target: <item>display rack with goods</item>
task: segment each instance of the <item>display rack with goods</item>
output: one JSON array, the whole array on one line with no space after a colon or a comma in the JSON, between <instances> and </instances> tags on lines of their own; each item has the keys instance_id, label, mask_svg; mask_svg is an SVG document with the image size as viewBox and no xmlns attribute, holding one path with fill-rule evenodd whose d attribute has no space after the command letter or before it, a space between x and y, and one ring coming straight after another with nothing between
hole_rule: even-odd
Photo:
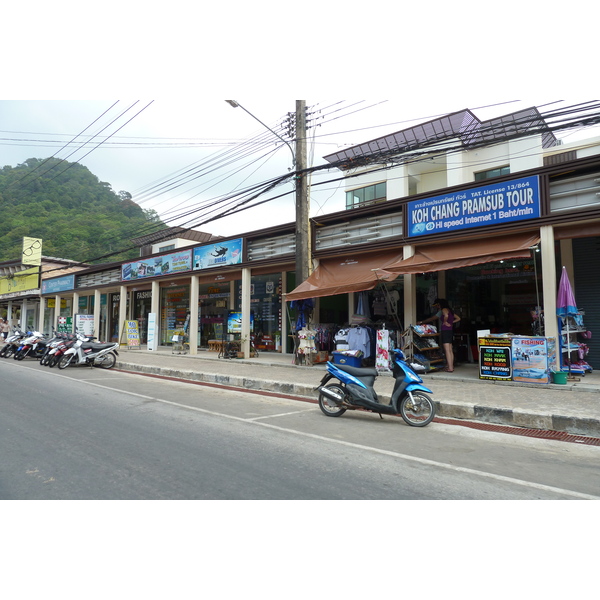
<instances>
[{"instance_id":1,"label":"display rack with goods","mask_svg":"<svg viewBox=\"0 0 600 600\"><path fill-rule=\"evenodd\" d=\"M426 371L432 371L442 369L445 363L443 352L439 344L439 334L436 327L431 325L414 325L407 328L403 335L403 350L410 363L414 363L422 365Z\"/></svg>"},{"instance_id":2,"label":"display rack with goods","mask_svg":"<svg viewBox=\"0 0 600 600\"><path fill-rule=\"evenodd\" d=\"M576 316L558 317L560 331L559 342L561 366L561 370L572 373L585 375L586 372L591 372L592 368L584 359L588 352L588 346L579 338L588 339L591 337L591 333L585 327L583 321L584 311L579 311Z\"/></svg>"}]
</instances>

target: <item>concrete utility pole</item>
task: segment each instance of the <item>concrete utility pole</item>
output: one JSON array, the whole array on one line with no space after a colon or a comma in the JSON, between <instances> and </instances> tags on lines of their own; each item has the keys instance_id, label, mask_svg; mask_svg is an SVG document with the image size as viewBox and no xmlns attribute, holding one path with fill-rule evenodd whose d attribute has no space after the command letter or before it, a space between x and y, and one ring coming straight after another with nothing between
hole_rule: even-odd
<instances>
[{"instance_id":1,"label":"concrete utility pole","mask_svg":"<svg viewBox=\"0 0 600 600\"><path fill-rule=\"evenodd\" d=\"M306 101L297 99L296 104L296 216L296 261L295 265L296 279L296 285L302 283L310 274L312 270L310 228L309 219L310 201L308 179L308 175L301 172L307 168L306 118Z\"/></svg>"}]
</instances>

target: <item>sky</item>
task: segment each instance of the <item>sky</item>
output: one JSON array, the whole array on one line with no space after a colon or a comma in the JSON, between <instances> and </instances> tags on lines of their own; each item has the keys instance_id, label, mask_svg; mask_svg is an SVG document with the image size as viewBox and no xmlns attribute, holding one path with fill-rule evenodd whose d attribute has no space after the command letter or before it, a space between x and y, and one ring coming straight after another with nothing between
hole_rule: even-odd
<instances>
[{"instance_id":1,"label":"sky","mask_svg":"<svg viewBox=\"0 0 600 600\"><path fill-rule=\"evenodd\" d=\"M292 222L295 218L295 201L293 183L285 183L259 198L281 197L232 216L204 223L217 213L197 210L205 203L290 172L292 166L294 145L290 137L288 146L273 133L288 113L295 112L295 99L235 98L242 107L234 108L222 99L187 96L179 99L113 100L0 100L0 166L15 166L29 158L45 159L51 156L70 162L80 162L116 192L127 191L142 208L155 210L169 225L180 225L227 236ZM306 99L309 118L309 166L324 164L323 156L444 114L468 108L483 120L531 106L556 108L578 102L542 98L535 100L479 99L466 93L451 99L337 100ZM325 170L312 178L311 217L345 210L345 193L340 170ZM238 154L240 145L258 136L265 144L242 159ZM598 128L582 132L575 130L560 135L567 141L599 134Z\"/></svg>"}]
</instances>

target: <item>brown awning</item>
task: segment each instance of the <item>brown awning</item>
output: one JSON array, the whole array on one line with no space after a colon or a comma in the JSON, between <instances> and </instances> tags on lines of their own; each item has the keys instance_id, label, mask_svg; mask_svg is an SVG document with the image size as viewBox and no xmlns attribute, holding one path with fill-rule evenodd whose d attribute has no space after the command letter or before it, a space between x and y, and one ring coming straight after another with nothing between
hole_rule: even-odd
<instances>
[{"instance_id":1,"label":"brown awning","mask_svg":"<svg viewBox=\"0 0 600 600\"><path fill-rule=\"evenodd\" d=\"M600 222L587 221L587 222L577 224L564 227L554 227L554 240L568 239L572 239L588 237L595 237L600 236Z\"/></svg>"},{"instance_id":2,"label":"brown awning","mask_svg":"<svg viewBox=\"0 0 600 600\"><path fill-rule=\"evenodd\" d=\"M390 280L394 275L424 273L452 269L513 258L531 257L531 247L536 245L540 240L539 233L528 232L509 236L488 237L488 238L434 245L425 245L416 248L415 255L409 258L389 265L381 270L379 277Z\"/></svg>"},{"instance_id":3,"label":"brown awning","mask_svg":"<svg viewBox=\"0 0 600 600\"><path fill-rule=\"evenodd\" d=\"M286 301L301 300L313 298L367 290L374 288L381 277L374 269L380 269L389 264L396 263L402 258L402 250L367 254L359 254L349 257L323 259L313 273L301 284L285 296Z\"/></svg>"}]
</instances>

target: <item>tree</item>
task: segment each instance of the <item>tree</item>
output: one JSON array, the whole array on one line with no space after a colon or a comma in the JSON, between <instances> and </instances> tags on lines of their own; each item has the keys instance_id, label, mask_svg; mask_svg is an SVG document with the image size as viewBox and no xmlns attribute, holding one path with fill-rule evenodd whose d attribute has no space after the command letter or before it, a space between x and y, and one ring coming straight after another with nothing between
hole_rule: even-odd
<instances>
[{"instance_id":1,"label":"tree","mask_svg":"<svg viewBox=\"0 0 600 600\"><path fill-rule=\"evenodd\" d=\"M132 247L131 239L166 227L156 212L143 210L133 199L129 192L121 191L116 195L109 183L102 182L83 165L54 158L46 159L31 158L15 167L3 167L0 172L0 197L3 201L3 234L0 238L0 260L15 260L20 257L23 236L42 238L45 255L85 262L102 262L124 260L137 257L140 251ZM104 258L110 251L119 252L114 257Z\"/></svg>"}]
</instances>

